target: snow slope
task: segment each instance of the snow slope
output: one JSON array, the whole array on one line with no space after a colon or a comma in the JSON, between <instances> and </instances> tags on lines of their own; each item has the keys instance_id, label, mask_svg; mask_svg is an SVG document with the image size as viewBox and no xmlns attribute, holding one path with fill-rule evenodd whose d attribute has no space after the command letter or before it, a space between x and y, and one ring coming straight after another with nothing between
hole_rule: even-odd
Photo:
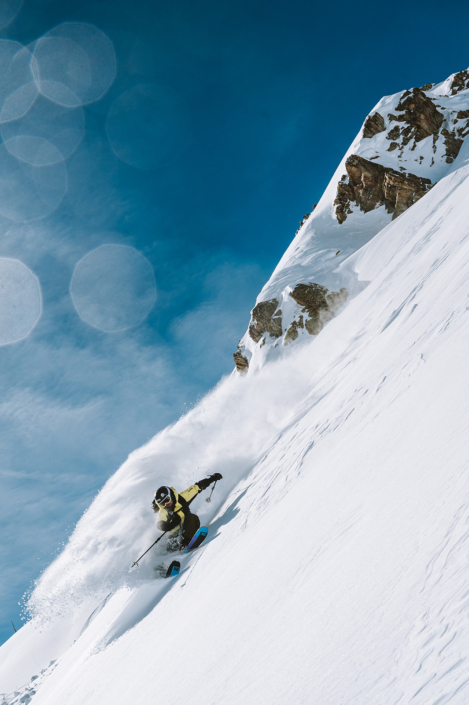
<instances>
[{"instance_id":1,"label":"snow slope","mask_svg":"<svg viewBox=\"0 0 469 705\"><path fill-rule=\"evenodd\" d=\"M465 144L449 173L428 194L341 264L357 280L357 292L318 336L305 336L297 346L245 378L236 374L224 380L192 411L131 456L92 503L60 557L46 570L30 600L32 619L0 649L0 689L7 703L31 702L35 705L120 705L160 702L201 705L310 703L360 705L467 703L469 628L467 602L469 531L469 377L466 371L469 344L469 151ZM155 565L171 560L155 549L136 570L128 566L157 536L150 504L155 487L171 480L180 489L211 471L223 473L210 505L198 498L196 509L211 531L203 547L183 561L182 575L171 581L156 580Z\"/></svg>"}]
</instances>

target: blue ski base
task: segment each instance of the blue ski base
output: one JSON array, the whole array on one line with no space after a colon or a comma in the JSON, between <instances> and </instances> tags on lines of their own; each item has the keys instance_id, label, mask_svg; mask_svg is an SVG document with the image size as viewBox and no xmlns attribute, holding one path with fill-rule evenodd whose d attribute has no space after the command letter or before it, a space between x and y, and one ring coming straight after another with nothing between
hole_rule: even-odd
<instances>
[{"instance_id":1,"label":"blue ski base","mask_svg":"<svg viewBox=\"0 0 469 705\"><path fill-rule=\"evenodd\" d=\"M191 540L189 544L183 553L188 553L195 549L199 547L206 537L208 533L208 529L205 527L200 527Z\"/></svg>"},{"instance_id":2,"label":"blue ski base","mask_svg":"<svg viewBox=\"0 0 469 705\"><path fill-rule=\"evenodd\" d=\"M170 565L168 569L166 574L166 578L171 577L173 577L179 574L181 565L180 566L180 562L175 560Z\"/></svg>"}]
</instances>

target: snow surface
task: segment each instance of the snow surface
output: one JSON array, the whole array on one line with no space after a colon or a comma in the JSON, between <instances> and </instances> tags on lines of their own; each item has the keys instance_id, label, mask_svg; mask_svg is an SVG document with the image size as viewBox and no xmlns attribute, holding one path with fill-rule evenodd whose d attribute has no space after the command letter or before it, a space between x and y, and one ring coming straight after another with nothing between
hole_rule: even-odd
<instances>
[{"instance_id":1,"label":"snow surface","mask_svg":"<svg viewBox=\"0 0 469 705\"><path fill-rule=\"evenodd\" d=\"M466 372L469 347L469 152L465 144L451 171L422 199L341 264L357 284L355 294L318 336L310 337L247 376L229 376L193 410L132 455L102 490L78 525L64 551L44 573L30 600L31 620L0 648L0 690L6 703L31 702L35 705L122 705L159 702L196 705L273 704L370 705L466 703L468 699L469 615L468 566L469 534L469 377ZM223 474L208 505L201 494L194 508L209 528L209 537L198 551L183 557L181 575L171 580L158 580L155 567L172 559L154 548L134 570L129 566L158 535L150 503L155 488L168 481L181 489L215 470Z\"/></svg>"}]
</instances>

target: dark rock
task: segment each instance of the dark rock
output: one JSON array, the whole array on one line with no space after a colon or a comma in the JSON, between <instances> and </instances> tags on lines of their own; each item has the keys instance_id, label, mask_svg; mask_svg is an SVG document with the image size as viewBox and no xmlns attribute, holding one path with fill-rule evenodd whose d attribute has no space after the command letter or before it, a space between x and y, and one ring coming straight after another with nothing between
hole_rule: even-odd
<instances>
[{"instance_id":1,"label":"dark rock","mask_svg":"<svg viewBox=\"0 0 469 705\"><path fill-rule=\"evenodd\" d=\"M249 368L249 364L248 360L242 353L241 349L238 346L238 349L233 355L237 371L241 373L247 372Z\"/></svg>"},{"instance_id":2,"label":"dark rock","mask_svg":"<svg viewBox=\"0 0 469 705\"><path fill-rule=\"evenodd\" d=\"M297 229L296 233L296 235L307 220L308 220L311 214L312 213L307 213L309 214L304 215L302 220L300 222L300 227ZM313 211L315 208L317 204L316 203L313 207Z\"/></svg>"},{"instance_id":3,"label":"dark rock","mask_svg":"<svg viewBox=\"0 0 469 705\"><path fill-rule=\"evenodd\" d=\"M377 134L386 130L385 125L384 118L377 112L372 115L368 115L365 122L363 132L363 138L371 138Z\"/></svg>"},{"instance_id":4,"label":"dark rock","mask_svg":"<svg viewBox=\"0 0 469 705\"><path fill-rule=\"evenodd\" d=\"M337 194L333 204L336 206L336 217L340 225L346 220L348 214L352 214L351 204L355 199L354 193L352 187L347 182L347 176L346 174L342 176L337 188Z\"/></svg>"},{"instance_id":5,"label":"dark rock","mask_svg":"<svg viewBox=\"0 0 469 705\"><path fill-rule=\"evenodd\" d=\"M388 212L393 212L393 221L406 210L409 208L427 192L431 186L431 180L422 178L412 174L400 173L390 169L385 176L384 192L385 202Z\"/></svg>"},{"instance_id":6,"label":"dark rock","mask_svg":"<svg viewBox=\"0 0 469 705\"><path fill-rule=\"evenodd\" d=\"M349 188L353 194L353 199L359 206L363 212L368 212L384 202L384 193L383 189L384 183L385 168L379 164L355 155L351 155L346 162L346 168L349 179Z\"/></svg>"},{"instance_id":7,"label":"dark rock","mask_svg":"<svg viewBox=\"0 0 469 705\"><path fill-rule=\"evenodd\" d=\"M453 97L455 95L459 92L465 90L469 87L469 70L465 70L455 74L453 79L450 90Z\"/></svg>"},{"instance_id":8,"label":"dark rock","mask_svg":"<svg viewBox=\"0 0 469 705\"><path fill-rule=\"evenodd\" d=\"M386 137L386 139L391 140L397 140L400 136L400 127L398 126L393 127L388 133Z\"/></svg>"},{"instance_id":9,"label":"dark rock","mask_svg":"<svg viewBox=\"0 0 469 705\"><path fill-rule=\"evenodd\" d=\"M399 147L399 144L396 142L392 142L389 147L387 151L393 151Z\"/></svg>"},{"instance_id":10,"label":"dark rock","mask_svg":"<svg viewBox=\"0 0 469 705\"><path fill-rule=\"evenodd\" d=\"M416 128L411 125L408 125L402 129L402 140L401 147L403 147L407 145L415 135L417 128Z\"/></svg>"},{"instance_id":11,"label":"dark rock","mask_svg":"<svg viewBox=\"0 0 469 705\"><path fill-rule=\"evenodd\" d=\"M397 116L390 114L389 119L406 123L415 129L412 135L417 143L431 135L437 134L444 120L444 115L438 111L431 99L420 89L415 88L411 91L406 91L403 95L396 109L404 114Z\"/></svg>"},{"instance_id":12,"label":"dark rock","mask_svg":"<svg viewBox=\"0 0 469 705\"><path fill-rule=\"evenodd\" d=\"M327 288L316 283L310 283L306 284L300 283L295 286L292 292L290 292L290 296L294 299L296 303L303 307L303 312L307 312L311 317L316 315L320 308L327 308L327 303L325 298L328 292Z\"/></svg>"},{"instance_id":13,"label":"dark rock","mask_svg":"<svg viewBox=\"0 0 469 705\"><path fill-rule=\"evenodd\" d=\"M249 335L257 344L263 336L267 331L273 338L279 338L282 334L282 312L277 310L279 303L276 299L261 302L254 307L252 314L253 323L249 325Z\"/></svg>"},{"instance_id":14,"label":"dark rock","mask_svg":"<svg viewBox=\"0 0 469 705\"><path fill-rule=\"evenodd\" d=\"M393 214L393 220L425 194L431 188L431 180L420 177L413 174L400 173L392 169L370 161L356 155L351 155L346 162L346 168L348 176L348 184L342 179L338 186L337 196L334 202L338 222L342 224L351 211L351 204L355 203L364 212L368 212L381 205L385 205L387 212Z\"/></svg>"},{"instance_id":15,"label":"dark rock","mask_svg":"<svg viewBox=\"0 0 469 705\"><path fill-rule=\"evenodd\" d=\"M444 142L446 147L446 152L445 154L447 163L452 163L458 155L464 140L459 138L455 136L455 131L451 132L450 133L445 127L441 132L444 138Z\"/></svg>"},{"instance_id":16,"label":"dark rock","mask_svg":"<svg viewBox=\"0 0 469 705\"><path fill-rule=\"evenodd\" d=\"M463 111L459 111L457 114L457 119L461 120L466 119L467 121L465 125L458 128L457 132L460 137L464 137L468 135L469 133L469 110L465 110Z\"/></svg>"},{"instance_id":17,"label":"dark rock","mask_svg":"<svg viewBox=\"0 0 469 705\"><path fill-rule=\"evenodd\" d=\"M426 84L419 89L422 91L427 91L431 89L431 88L436 84L428 83Z\"/></svg>"},{"instance_id":18,"label":"dark rock","mask_svg":"<svg viewBox=\"0 0 469 705\"><path fill-rule=\"evenodd\" d=\"M346 300L348 293L344 287L338 292L334 292L328 293L328 289L321 285L314 283L303 284L301 283L296 285L290 296L302 307L302 314L308 314L304 322L304 326L310 334L317 335L328 321L332 318L340 307ZM285 345L298 337L298 328L303 326L303 320L300 316L301 323L293 321L285 339Z\"/></svg>"},{"instance_id":19,"label":"dark rock","mask_svg":"<svg viewBox=\"0 0 469 705\"><path fill-rule=\"evenodd\" d=\"M303 315L300 315L298 321L294 320L291 325L285 336L284 345L287 345L292 342L298 338L298 328L304 329Z\"/></svg>"}]
</instances>

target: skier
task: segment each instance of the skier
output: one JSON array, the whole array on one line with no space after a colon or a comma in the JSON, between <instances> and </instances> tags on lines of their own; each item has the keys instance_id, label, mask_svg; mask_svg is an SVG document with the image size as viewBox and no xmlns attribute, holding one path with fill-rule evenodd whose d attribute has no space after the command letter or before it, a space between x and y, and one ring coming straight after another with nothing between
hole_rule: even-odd
<instances>
[{"instance_id":1,"label":"skier","mask_svg":"<svg viewBox=\"0 0 469 705\"><path fill-rule=\"evenodd\" d=\"M222 479L221 473L216 473L198 482L179 494L173 487L163 486L156 491L152 504L154 512L158 514L157 528L162 531L171 531L170 540L168 544L168 550L176 550L187 547L200 525L200 520L198 516L190 511L189 506L198 494L209 487L213 483Z\"/></svg>"}]
</instances>

